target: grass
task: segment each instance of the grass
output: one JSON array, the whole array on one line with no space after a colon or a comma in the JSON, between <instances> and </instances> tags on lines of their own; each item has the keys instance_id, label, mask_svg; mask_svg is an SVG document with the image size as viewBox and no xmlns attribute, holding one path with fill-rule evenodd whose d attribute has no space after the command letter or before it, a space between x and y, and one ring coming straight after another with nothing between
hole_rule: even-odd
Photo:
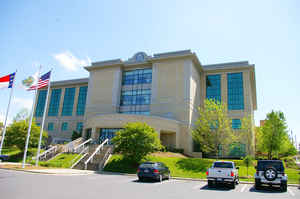
<instances>
[{"instance_id":1,"label":"grass","mask_svg":"<svg viewBox=\"0 0 300 199\"><path fill-rule=\"evenodd\" d=\"M78 156L78 154L66 153L62 153L53 159L48 161L41 161L39 162L39 166L48 167L65 168L70 168L74 162L75 163L81 156L82 158L82 155Z\"/></svg>"},{"instance_id":2,"label":"grass","mask_svg":"<svg viewBox=\"0 0 300 199\"><path fill-rule=\"evenodd\" d=\"M206 177L206 173L207 169L211 166L215 159L195 158L168 157L157 156L150 156L146 157L145 161L155 161L162 162L168 166L171 171L171 175L174 177L196 178L205 179ZM138 166L138 165L131 162L125 159L124 159L122 155L118 155L114 154L110 159L104 170L105 171L128 173L135 174ZM230 160L235 162L236 165L240 167L239 170L239 175L242 181L254 181L253 177L255 172L255 166L249 167L249 178L247 178L247 167L243 164L242 160ZM297 184L299 183L299 170L291 168L286 168L286 172L288 176L288 183Z\"/></svg>"},{"instance_id":3,"label":"grass","mask_svg":"<svg viewBox=\"0 0 300 199\"><path fill-rule=\"evenodd\" d=\"M15 147L14 147L7 149L7 148L2 150L2 154L7 155L9 156L8 161L9 162L21 162L23 161L23 157L24 153L19 149ZM28 149L27 155L26 162L30 162L31 161L33 156L36 156L37 152L37 148L28 148ZM42 153L45 151L42 149L41 148L40 153Z\"/></svg>"}]
</instances>

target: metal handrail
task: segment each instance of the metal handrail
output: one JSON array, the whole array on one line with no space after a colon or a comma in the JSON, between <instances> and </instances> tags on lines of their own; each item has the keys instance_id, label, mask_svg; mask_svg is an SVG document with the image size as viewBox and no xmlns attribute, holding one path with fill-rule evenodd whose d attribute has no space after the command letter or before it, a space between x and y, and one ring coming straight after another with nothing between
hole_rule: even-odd
<instances>
[{"instance_id":1,"label":"metal handrail","mask_svg":"<svg viewBox=\"0 0 300 199\"><path fill-rule=\"evenodd\" d=\"M92 141L92 138L89 139L79 145L73 149L73 152L75 152L75 154L80 147L84 147L84 145Z\"/></svg>"},{"instance_id":2,"label":"metal handrail","mask_svg":"<svg viewBox=\"0 0 300 199\"><path fill-rule=\"evenodd\" d=\"M107 139L99 145L90 157L86 160L84 164L85 164L85 171L87 168L87 164L91 161L92 161L95 155L103 148L104 144L108 143L109 139Z\"/></svg>"},{"instance_id":3,"label":"metal handrail","mask_svg":"<svg viewBox=\"0 0 300 199\"><path fill-rule=\"evenodd\" d=\"M85 147L87 148L83 148L85 149L83 150L71 161L72 165L70 168L72 169L74 167L87 155L88 155L89 146ZM85 154L74 163L73 163L77 158L78 157L83 153L85 152Z\"/></svg>"},{"instance_id":4,"label":"metal handrail","mask_svg":"<svg viewBox=\"0 0 300 199\"><path fill-rule=\"evenodd\" d=\"M73 151L73 150L75 147L75 146L77 143L82 141L84 139L81 137L77 139L70 142L65 145L64 146L63 150L64 152L68 152Z\"/></svg>"},{"instance_id":5,"label":"metal handrail","mask_svg":"<svg viewBox=\"0 0 300 199\"><path fill-rule=\"evenodd\" d=\"M38 156L38 158L40 158L45 155L45 159L46 158L48 153L56 152L58 148L57 146L54 146L49 149L45 151ZM33 160L37 158L36 157L32 157Z\"/></svg>"},{"instance_id":6,"label":"metal handrail","mask_svg":"<svg viewBox=\"0 0 300 199\"><path fill-rule=\"evenodd\" d=\"M109 148L103 158L99 165L99 169L102 170L104 167L106 162L110 156L112 152L112 150L113 149Z\"/></svg>"}]
</instances>

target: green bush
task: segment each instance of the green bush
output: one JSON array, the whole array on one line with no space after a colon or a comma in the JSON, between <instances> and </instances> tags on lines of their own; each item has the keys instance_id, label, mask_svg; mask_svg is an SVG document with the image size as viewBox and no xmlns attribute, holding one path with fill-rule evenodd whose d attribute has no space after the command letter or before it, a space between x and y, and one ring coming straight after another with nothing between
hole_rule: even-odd
<instances>
[{"instance_id":1,"label":"green bush","mask_svg":"<svg viewBox=\"0 0 300 199\"><path fill-rule=\"evenodd\" d=\"M298 165L296 163L295 159L292 157L283 157L285 158L280 159L284 161L286 167L288 168L299 169Z\"/></svg>"}]
</instances>

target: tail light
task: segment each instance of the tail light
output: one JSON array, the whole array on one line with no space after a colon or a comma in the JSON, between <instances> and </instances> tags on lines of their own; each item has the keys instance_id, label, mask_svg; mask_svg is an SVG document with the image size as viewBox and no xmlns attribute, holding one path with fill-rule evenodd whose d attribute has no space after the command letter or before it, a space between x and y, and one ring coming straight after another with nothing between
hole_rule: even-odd
<instances>
[{"instance_id":1,"label":"tail light","mask_svg":"<svg viewBox=\"0 0 300 199\"><path fill-rule=\"evenodd\" d=\"M256 175L259 176L259 171L256 171Z\"/></svg>"},{"instance_id":2,"label":"tail light","mask_svg":"<svg viewBox=\"0 0 300 199\"><path fill-rule=\"evenodd\" d=\"M231 172L231 177L234 177L234 172Z\"/></svg>"},{"instance_id":3,"label":"tail light","mask_svg":"<svg viewBox=\"0 0 300 199\"><path fill-rule=\"evenodd\" d=\"M209 172L207 170L206 173L207 177L209 174Z\"/></svg>"},{"instance_id":4,"label":"tail light","mask_svg":"<svg viewBox=\"0 0 300 199\"><path fill-rule=\"evenodd\" d=\"M159 173L159 170L155 169L152 171L155 173Z\"/></svg>"}]
</instances>

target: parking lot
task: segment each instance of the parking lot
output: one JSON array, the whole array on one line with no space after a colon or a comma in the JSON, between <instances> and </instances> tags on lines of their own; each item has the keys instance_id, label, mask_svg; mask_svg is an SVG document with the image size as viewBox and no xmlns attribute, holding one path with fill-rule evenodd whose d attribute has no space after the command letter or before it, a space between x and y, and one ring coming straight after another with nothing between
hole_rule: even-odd
<instances>
[{"instance_id":1,"label":"parking lot","mask_svg":"<svg viewBox=\"0 0 300 199\"><path fill-rule=\"evenodd\" d=\"M300 190L296 187L288 187L288 191L284 193L280 192L279 189L269 188L260 191L255 190L252 184L239 184L234 190L221 186L213 188L208 188L206 182L180 180L172 179L161 182L139 182L136 177L132 176L112 175L95 174L85 175L52 175L38 174L4 170L0 169L0 190L1 198L9 199L32 198L41 198L45 199L49 198L85 198L83 199L96 198L152 198L181 198L226 198L230 199L239 198L286 198L300 198Z\"/></svg>"}]
</instances>

